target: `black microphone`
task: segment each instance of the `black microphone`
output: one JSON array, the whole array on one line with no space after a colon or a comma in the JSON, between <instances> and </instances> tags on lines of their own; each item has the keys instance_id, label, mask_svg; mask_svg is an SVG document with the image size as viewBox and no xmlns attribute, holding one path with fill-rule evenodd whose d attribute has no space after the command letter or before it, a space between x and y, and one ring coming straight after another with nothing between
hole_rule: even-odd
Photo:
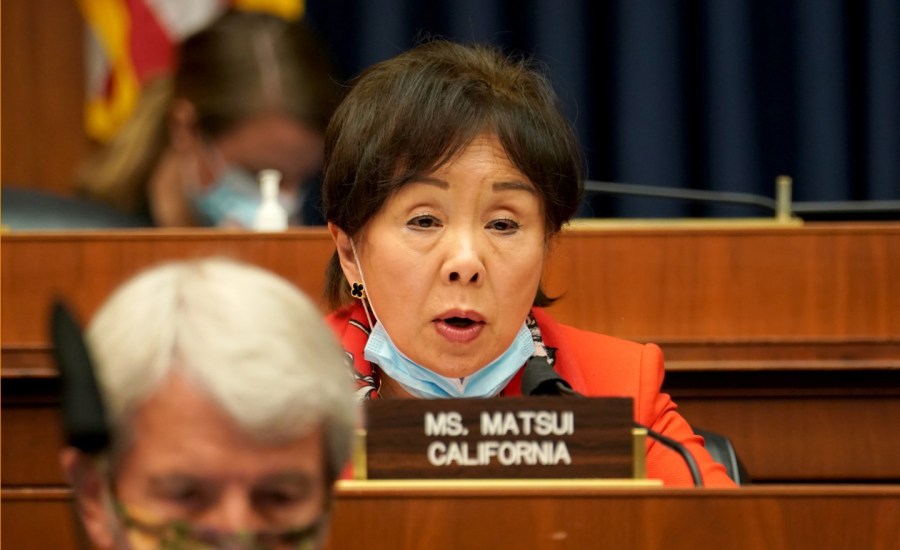
<instances>
[{"instance_id":1,"label":"black microphone","mask_svg":"<svg viewBox=\"0 0 900 550\"><path fill-rule=\"evenodd\" d=\"M65 438L68 444L86 453L97 453L107 448L110 442L105 408L88 349L82 335L81 328L68 308L62 301L56 300L53 306L51 321L51 337L54 345L53 354L59 371L62 384L61 405Z\"/></svg>"},{"instance_id":2,"label":"black microphone","mask_svg":"<svg viewBox=\"0 0 900 550\"><path fill-rule=\"evenodd\" d=\"M546 357L535 356L528 360L524 368L521 383L521 394L528 396L541 396L552 395L570 397L585 397L572 389L571 385L560 376L550 365ZM634 427L645 429L648 436L670 449L678 453L684 460L690 472L695 487L703 487L702 477L695 459L683 444L634 421Z\"/></svg>"},{"instance_id":3,"label":"black microphone","mask_svg":"<svg viewBox=\"0 0 900 550\"><path fill-rule=\"evenodd\" d=\"M668 448L678 453L684 460L690 472L694 486L700 488L704 487L701 473L694 457L683 444L671 438L653 430L646 426L635 422L633 426L646 430L648 436L664 445Z\"/></svg>"},{"instance_id":4,"label":"black microphone","mask_svg":"<svg viewBox=\"0 0 900 550\"><path fill-rule=\"evenodd\" d=\"M521 394L529 396L552 395L561 395L577 397L582 395L574 391L569 383L559 376L549 363L546 357L540 356L534 356L528 360L524 369L521 381Z\"/></svg>"},{"instance_id":5,"label":"black microphone","mask_svg":"<svg viewBox=\"0 0 900 550\"><path fill-rule=\"evenodd\" d=\"M584 185L585 192L630 195L711 203L724 203L750 206L774 212L778 212L778 205L777 200L764 196L738 192L718 191L678 188L638 184L585 180Z\"/></svg>"}]
</instances>

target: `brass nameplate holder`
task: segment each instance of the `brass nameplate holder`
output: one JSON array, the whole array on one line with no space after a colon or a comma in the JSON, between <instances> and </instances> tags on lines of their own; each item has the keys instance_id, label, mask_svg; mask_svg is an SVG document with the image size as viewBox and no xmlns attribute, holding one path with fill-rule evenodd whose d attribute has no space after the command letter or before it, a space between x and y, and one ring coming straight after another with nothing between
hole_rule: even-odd
<instances>
[{"instance_id":1,"label":"brass nameplate holder","mask_svg":"<svg viewBox=\"0 0 900 550\"><path fill-rule=\"evenodd\" d=\"M644 438L632 432L632 398L582 398L532 397L528 398L422 400L371 400L366 403L366 432L363 437L365 453L357 453L354 463L354 478L371 480L510 479L631 479L644 477Z\"/></svg>"}]
</instances>

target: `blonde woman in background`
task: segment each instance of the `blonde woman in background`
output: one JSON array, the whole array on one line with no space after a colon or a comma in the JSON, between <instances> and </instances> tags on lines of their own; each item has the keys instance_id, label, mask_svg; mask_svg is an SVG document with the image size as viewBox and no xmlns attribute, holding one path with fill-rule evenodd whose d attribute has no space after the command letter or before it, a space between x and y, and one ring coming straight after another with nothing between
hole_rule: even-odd
<instances>
[{"instance_id":1,"label":"blonde woman in background","mask_svg":"<svg viewBox=\"0 0 900 550\"><path fill-rule=\"evenodd\" d=\"M147 84L133 116L114 140L86 163L77 176L79 192L161 227L212 226L249 226L260 199L255 174L264 168L281 171L281 200L294 224L322 224L317 205L319 172L323 154L323 133L335 104L336 86L329 74L325 54L309 29L299 22L289 22L268 14L228 11L207 27L186 39L180 46L173 75ZM300 211L304 197L309 206Z\"/></svg>"}]
</instances>

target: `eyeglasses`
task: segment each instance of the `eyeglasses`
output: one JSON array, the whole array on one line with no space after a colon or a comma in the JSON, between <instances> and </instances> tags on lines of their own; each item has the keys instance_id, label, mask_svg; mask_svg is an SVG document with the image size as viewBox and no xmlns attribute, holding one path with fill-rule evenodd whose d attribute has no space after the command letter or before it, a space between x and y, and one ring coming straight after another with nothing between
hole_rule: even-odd
<instances>
[{"instance_id":1,"label":"eyeglasses","mask_svg":"<svg viewBox=\"0 0 900 550\"><path fill-rule=\"evenodd\" d=\"M305 526L289 528L284 530L233 532L227 532L196 526L184 521L153 523L142 521L129 514L124 505L116 504L117 514L124 527L140 537L139 546L145 545L162 550L309 550L315 549L324 520L320 519Z\"/></svg>"}]
</instances>

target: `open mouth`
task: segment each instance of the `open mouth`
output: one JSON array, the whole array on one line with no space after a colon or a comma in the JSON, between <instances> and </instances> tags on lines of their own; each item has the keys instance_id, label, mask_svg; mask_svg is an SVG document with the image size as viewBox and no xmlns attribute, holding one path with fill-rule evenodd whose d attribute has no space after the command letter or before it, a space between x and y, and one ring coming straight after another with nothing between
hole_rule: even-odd
<instances>
[{"instance_id":1,"label":"open mouth","mask_svg":"<svg viewBox=\"0 0 900 550\"><path fill-rule=\"evenodd\" d=\"M477 312L456 310L457 311L448 311L444 315L434 319L436 331L450 342L460 344L464 344L475 341L484 330L486 322L482 316Z\"/></svg>"},{"instance_id":2,"label":"open mouth","mask_svg":"<svg viewBox=\"0 0 900 550\"><path fill-rule=\"evenodd\" d=\"M442 320L453 327L462 328L467 328L475 324L477 322L469 318L457 317L449 317Z\"/></svg>"}]
</instances>

